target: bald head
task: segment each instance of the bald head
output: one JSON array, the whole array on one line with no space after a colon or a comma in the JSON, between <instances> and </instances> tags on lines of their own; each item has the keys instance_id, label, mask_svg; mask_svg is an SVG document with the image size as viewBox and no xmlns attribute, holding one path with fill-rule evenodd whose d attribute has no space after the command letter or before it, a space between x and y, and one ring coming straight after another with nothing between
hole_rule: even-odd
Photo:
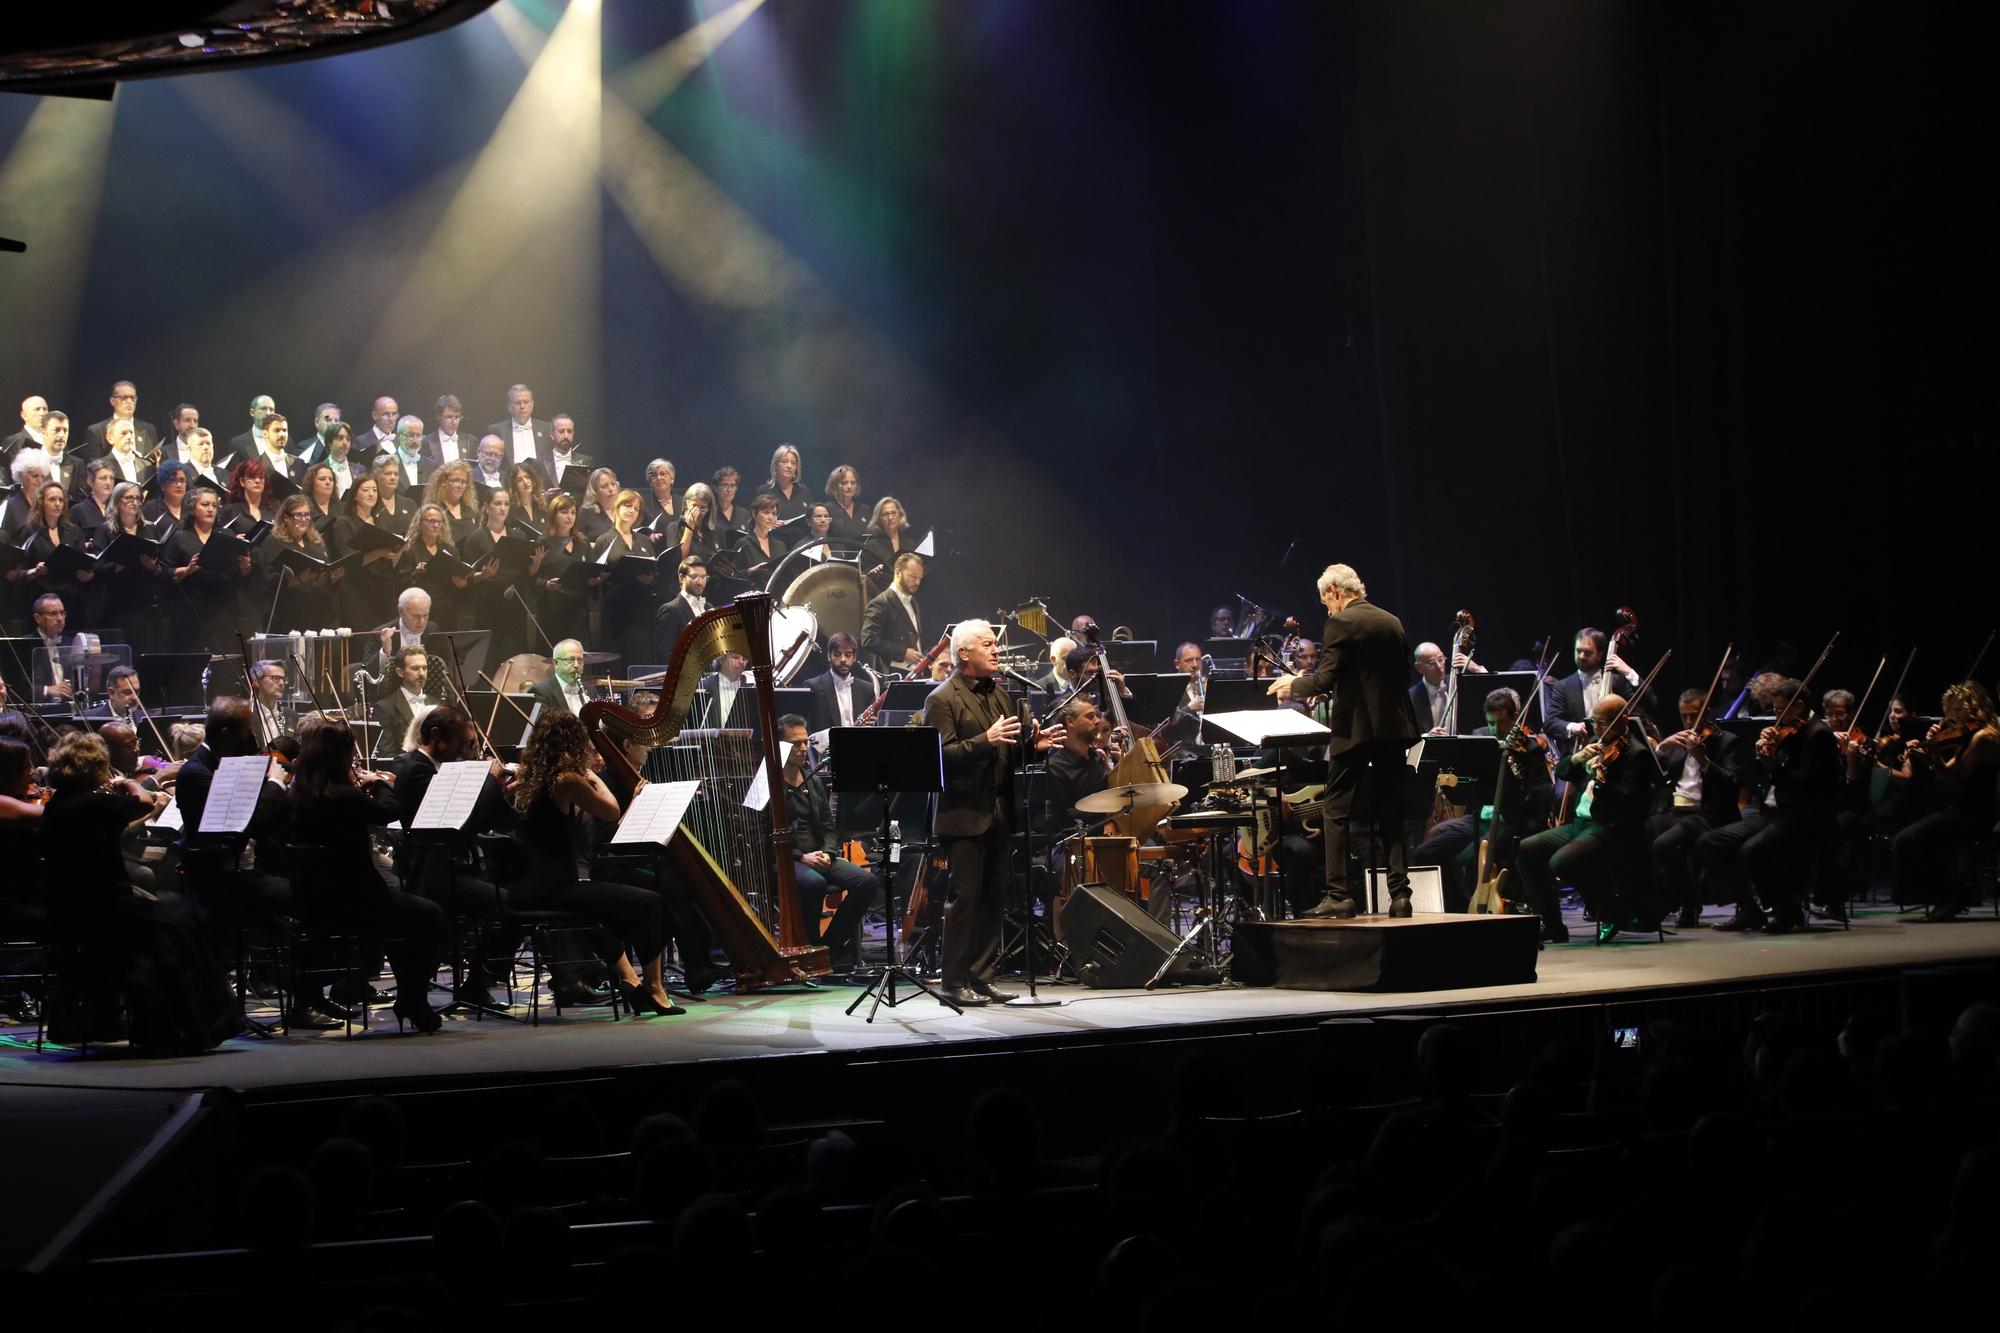
<instances>
[{"instance_id":1,"label":"bald head","mask_svg":"<svg viewBox=\"0 0 2000 1333\"><path fill-rule=\"evenodd\" d=\"M1625 700L1617 694L1607 693L1598 699L1592 709L1592 719L1600 723L1607 723L1618 716L1625 709Z\"/></svg>"},{"instance_id":2,"label":"bald head","mask_svg":"<svg viewBox=\"0 0 2000 1333\"><path fill-rule=\"evenodd\" d=\"M1445 654L1440 646L1432 642L1422 642L1415 648L1413 655L1413 662L1419 674L1430 685L1435 686L1442 682L1445 674L1446 664Z\"/></svg>"}]
</instances>

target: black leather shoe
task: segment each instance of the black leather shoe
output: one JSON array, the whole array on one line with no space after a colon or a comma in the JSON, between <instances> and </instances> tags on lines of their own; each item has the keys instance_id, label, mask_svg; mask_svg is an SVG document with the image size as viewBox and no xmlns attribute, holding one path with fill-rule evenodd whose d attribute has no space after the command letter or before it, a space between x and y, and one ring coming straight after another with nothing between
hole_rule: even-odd
<instances>
[{"instance_id":1,"label":"black leather shoe","mask_svg":"<svg viewBox=\"0 0 2000 1333\"><path fill-rule=\"evenodd\" d=\"M1566 925L1560 922L1552 923L1544 922L1541 937L1542 942L1546 944L1556 944L1567 943L1571 937Z\"/></svg>"},{"instance_id":2,"label":"black leather shoe","mask_svg":"<svg viewBox=\"0 0 2000 1333\"><path fill-rule=\"evenodd\" d=\"M1004 1003L1019 998L1018 993L998 989L989 982L975 978L970 984L970 989L996 1003Z\"/></svg>"},{"instance_id":3,"label":"black leather shoe","mask_svg":"<svg viewBox=\"0 0 2000 1333\"><path fill-rule=\"evenodd\" d=\"M1759 909L1739 907L1729 919L1715 924L1712 928L1717 931L1732 932L1759 931L1765 929L1766 919Z\"/></svg>"},{"instance_id":4,"label":"black leather shoe","mask_svg":"<svg viewBox=\"0 0 2000 1333\"><path fill-rule=\"evenodd\" d=\"M686 991L692 996L698 996L720 980L729 975L728 970L706 964L697 964L683 968Z\"/></svg>"},{"instance_id":5,"label":"black leather shoe","mask_svg":"<svg viewBox=\"0 0 2000 1333\"><path fill-rule=\"evenodd\" d=\"M1304 917L1308 919L1351 919L1357 914L1357 907L1351 898L1339 898L1327 893L1316 905L1305 912Z\"/></svg>"},{"instance_id":6,"label":"black leather shoe","mask_svg":"<svg viewBox=\"0 0 2000 1333\"><path fill-rule=\"evenodd\" d=\"M338 1020L315 1013L309 1008L295 1008L283 1016L282 1025L289 1030L301 1030L324 1031L344 1027L344 1020Z\"/></svg>"},{"instance_id":7,"label":"black leather shoe","mask_svg":"<svg viewBox=\"0 0 2000 1333\"><path fill-rule=\"evenodd\" d=\"M303 1006L296 1006L332 1020L337 1024L344 1024L351 1019L359 1016L344 1006L336 1003L322 995L314 995L307 998Z\"/></svg>"},{"instance_id":8,"label":"black leather shoe","mask_svg":"<svg viewBox=\"0 0 2000 1333\"><path fill-rule=\"evenodd\" d=\"M1392 897L1387 914L1391 918L1410 918L1413 914L1413 904L1410 895Z\"/></svg>"},{"instance_id":9,"label":"black leather shoe","mask_svg":"<svg viewBox=\"0 0 2000 1333\"><path fill-rule=\"evenodd\" d=\"M563 1008L600 1006L611 1002L612 996L610 992L578 985L576 986L559 988L554 994L557 1004Z\"/></svg>"},{"instance_id":10,"label":"black leather shoe","mask_svg":"<svg viewBox=\"0 0 2000 1333\"><path fill-rule=\"evenodd\" d=\"M420 1000L408 1002L398 999L392 1004L392 1013L419 1033L434 1033L442 1027L442 1018L424 1002Z\"/></svg>"},{"instance_id":11,"label":"black leather shoe","mask_svg":"<svg viewBox=\"0 0 2000 1333\"><path fill-rule=\"evenodd\" d=\"M962 1008L971 1007L983 1007L990 1003L987 997L965 986L940 988L940 994L946 1000Z\"/></svg>"}]
</instances>

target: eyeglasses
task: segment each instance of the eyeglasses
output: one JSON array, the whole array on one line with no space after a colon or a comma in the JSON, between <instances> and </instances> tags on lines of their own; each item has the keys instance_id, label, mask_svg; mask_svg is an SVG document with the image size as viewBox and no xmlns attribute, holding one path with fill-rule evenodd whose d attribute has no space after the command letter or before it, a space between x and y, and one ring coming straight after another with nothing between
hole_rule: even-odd
<instances>
[{"instance_id":1,"label":"eyeglasses","mask_svg":"<svg viewBox=\"0 0 2000 1333\"><path fill-rule=\"evenodd\" d=\"M114 401L136 401L136 393L128 392L124 393L116 393L111 396Z\"/></svg>"}]
</instances>

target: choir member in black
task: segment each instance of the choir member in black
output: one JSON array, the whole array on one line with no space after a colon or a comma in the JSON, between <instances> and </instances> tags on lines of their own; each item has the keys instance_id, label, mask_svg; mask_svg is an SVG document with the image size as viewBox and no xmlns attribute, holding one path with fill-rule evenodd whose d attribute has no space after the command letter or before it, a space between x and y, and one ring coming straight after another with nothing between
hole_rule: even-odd
<instances>
[{"instance_id":1,"label":"choir member in black","mask_svg":"<svg viewBox=\"0 0 2000 1333\"><path fill-rule=\"evenodd\" d=\"M10 533L28 524L33 517L34 498L50 479L47 455L38 449L21 449L7 466L15 488L0 504L0 534Z\"/></svg>"},{"instance_id":2,"label":"choir member in black","mask_svg":"<svg viewBox=\"0 0 2000 1333\"><path fill-rule=\"evenodd\" d=\"M506 444L498 436L488 435L481 439L468 473L471 490L466 503L481 504L486 494L506 488Z\"/></svg>"},{"instance_id":3,"label":"choir member in black","mask_svg":"<svg viewBox=\"0 0 2000 1333\"><path fill-rule=\"evenodd\" d=\"M611 510L617 496L622 489L615 471L607 467L598 467L589 473L586 485L588 497L579 509L578 526L585 539L594 544L612 527Z\"/></svg>"},{"instance_id":4,"label":"choir member in black","mask_svg":"<svg viewBox=\"0 0 2000 1333\"><path fill-rule=\"evenodd\" d=\"M519 818L518 835L532 863L523 880L508 891L511 903L518 908L569 911L593 917L601 922L613 942L604 959L633 1013L676 1014L686 1012L669 998L664 983L665 910L661 897L646 888L590 877L591 820L617 821L621 804L594 770L600 763L579 720L566 712L542 718L524 751L511 798ZM641 959L644 979L631 968L631 954Z\"/></svg>"},{"instance_id":5,"label":"choir member in black","mask_svg":"<svg viewBox=\"0 0 2000 1333\"><path fill-rule=\"evenodd\" d=\"M1407 689L1409 651L1400 620L1368 601L1365 586L1350 565L1328 565L1316 583L1329 616L1315 668L1310 675L1285 675L1272 682L1267 692L1281 702L1329 695L1329 771L1320 813L1326 868L1326 896L1306 914L1324 917L1352 917L1358 909L1350 878L1348 822L1358 794L1368 792L1363 808L1371 813L1377 830L1373 838L1387 867L1391 917L1411 914L1404 828L1404 752L1417 735L1417 722Z\"/></svg>"},{"instance_id":6,"label":"choir member in black","mask_svg":"<svg viewBox=\"0 0 2000 1333\"><path fill-rule=\"evenodd\" d=\"M1588 730L1596 701L1606 693L1627 696L1640 684L1640 675L1614 651L1609 651L1609 638L1603 630L1588 626L1578 631L1572 646L1577 670L1559 680L1553 680L1545 692L1546 734L1560 754L1568 752Z\"/></svg>"},{"instance_id":7,"label":"choir member in black","mask_svg":"<svg viewBox=\"0 0 2000 1333\"><path fill-rule=\"evenodd\" d=\"M587 563L590 557L589 544L575 529L579 509L575 499L563 493L551 498L542 541L543 554L533 579L535 613L543 632L555 641L588 638L590 605L588 588L566 578L580 562Z\"/></svg>"},{"instance_id":8,"label":"choir member in black","mask_svg":"<svg viewBox=\"0 0 2000 1333\"><path fill-rule=\"evenodd\" d=\"M155 493L155 497L142 507L142 515L155 539L163 541L187 521L187 499L191 475L186 466L170 459L158 468L148 489Z\"/></svg>"},{"instance_id":9,"label":"choir member in black","mask_svg":"<svg viewBox=\"0 0 2000 1333\"><path fill-rule=\"evenodd\" d=\"M45 896L51 926L60 938L75 942L76 948L56 950L57 967L71 974L69 992L83 996L77 1011L50 1012L51 1035L58 1041L113 1037L121 996L134 1047L144 1055L187 1055L209 1049L241 1029L241 1016L193 921L171 900L134 887L121 848L126 829L155 816L170 798L115 775L104 739L88 732L67 735L50 751L47 778L52 793L41 819Z\"/></svg>"},{"instance_id":10,"label":"choir member in black","mask_svg":"<svg viewBox=\"0 0 2000 1333\"><path fill-rule=\"evenodd\" d=\"M390 547L364 548L365 530L381 528L376 518L380 492L377 478L364 472L355 479L340 503L341 512L327 532L327 548L336 559L360 551L358 558L346 567L346 576L335 586L338 609L338 624L356 627L374 626L402 586L395 571L400 548Z\"/></svg>"},{"instance_id":11,"label":"choir member in black","mask_svg":"<svg viewBox=\"0 0 2000 1333\"><path fill-rule=\"evenodd\" d=\"M843 464L834 468L827 478L825 494L831 521L831 535L841 540L859 546L865 539L870 516L867 509L859 500L858 472L853 467Z\"/></svg>"},{"instance_id":12,"label":"choir member in black","mask_svg":"<svg viewBox=\"0 0 2000 1333\"><path fill-rule=\"evenodd\" d=\"M34 563L21 569L20 585L24 604L30 607L42 597L53 595L68 601L76 599L79 587L73 574L55 574L48 564L59 546L81 548L87 536L68 519L68 495L59 483L45 482L41 488L35 517L26 525L8 535L7 540L24 549Z\"/></svg>"},{"instance_id":13,"label":"choir member in black","mask_svg":"<svg viewBox=\"0 0 2000 1333\"><path fill-rule=\"evenodd\" d=\"M719 520L716 511L717 496L706 484L694 483L687 488L681 499L681 512L667 530L667 552L679 560L695 557L711 565L728 543L733 542L738 534Z\"/></svg>"},{"instance_id":14,"label":"choir member in black","mask_svg":"<svg viewBox=\"0 0 2000 1333\"><path fill-rule=\"evenodd\" d=\"M793 444L785 443L778 446L771 458L768 480L756 489L755 496L772 495L779 501L779 519L789 520L803 514L807 505L817 497L803 484L800 452Z\"/></svg>"},{"instance_id":15,"label":"choir member in black","mask_svg":"<svg viewBox=\"0 0 2000 1333\"><path fill-rule=\"evenodd\" d=\"M334 473L337 498L345 496L355 478L367 470L363 461L352 455L352 429L347 423L335 419L319 431L317 444L309 447L301 461L311 464L324 463Z\"/></svg>"},{"instance_id":16,"label":"choir member in black","mask_svg":"<svg viewBox=\"0 0 2000 1333\"><path fill-rule=\"evenodd\" d=\"M109 449L103 456L112 466L118 479L142 486L153 475L154 463L151 457L137 450L137 442L130 421L113 421L105 436Z\"/></svg>"},{"instance_id":17,"label":"choir member in black","mask_svg":"<svg viewBox=\"0 0 2000 1333\"><path fill-rule=\"evenodd\" d=\"M80 467L83 478L79 493L76 497L73 518L79 528L88 533L110 521L111 497L117 482L115 471L103 460L94 460Z\"/></svg>"},{"instance_id":18,"label":"choir member in black","mask_svg":"<svg viewBox=\"0 0 2000 1333\"><path fill-rule=\"evenodd\" d=\"M896 558L893 580L886 589L870 600L864 611L861 639L862 653L880 669L909 669L922 659L925 649L922 639L923 619L916 595L925 577L926 568L923 559L910 551Z\"/></svg>"},{"instance_id":19,"label":"choir member in black","mask_svg":"<svg viewBox=\"0 0 2000 1333\"><path fill-rule=\"evenodd\" d=\"M211 486L220 494L227 491L229 458L217 460L212 433L205 429L197 429L188 439L188 457L185 461L191 487Z\"/></svg>"},{"instance_id":20,"label":"choir member in black","mask_svg":"<svg viewBox=\"0 0 2000 1333\"><path fill-rule=\"evenodd\" d=\"M794 551L803 551L809 548L822 553L848 552L858 549L858 541L851 542L837 535L834 528L832 505L820 499L808 506L803 533L794 546Z\"/></svg>"},{"instance_id":21,"label":"choir member in black","mask_svg":"<svg viewBox=\"0 0 2000 1333\"><path fill-rule=\"evenodd\" d=\"M1525 731L1501 757L1507 771L1499 783L1500 804L1494 811L1489 867L1502 868L1513 865L1515 848L1520 839L1546 829L1555 802L1545 740ZM1442 869L1446 910L1465 911L1476 884L1479 840L1487 833L1482 810L1438 822L1412 853L1413 864L1438 864ZM1520 710L1520 698L1512 688L1503 687L1489 692L1482 704L1487 724L1472 734L1512 739Z\"/></svg>"},{"instance_id":22,"label":"choir member in black","mask_svg":"<svg viewBox=\"0 0 2000 1333\"><path fill-rule=\"evenodd\" d=\"M537 560L526 570L504 571L494 554L497 544L508 535L512 502L504 488L487 492L480 510L482 525L459 548L465 561L476 568L468 589L470 627L490 630L493 657L499 661L528 650L529 631L519 596L540 566Z\"/></svg>"},{"instance_id":23,"label":"choir member in black","mask_svg":"<svg viewBox=\"0 0 2000 1333\"><path fill-rule=\"evenodd\" d=\"M1647 824L1653 869L1664 894L1664 906L1678 906L1677 926L1685 929L1698 925L1703 905L1701 882L1697 874L1696 847L1702 835L1736 821L1742 779L1742 746L1737 734L1711 724L1696 731L1704 696L1700 690L1687 690L1677 700L1682 728L1660 741L1656 751L1672 787L1667 805L1650 817Z\"/></svg>"},{"instance_id":24,"label":"choir member in black","mask_svg":"<svg viewBox=\"0 0 2000 1333\"><path fill-rule=\"evenodd\" d=\"M790 746L782 776L787 796L793 842L792 852L798 901L806 939L827 946L836 970L859 968L860 929L864 913L881 901L881 883L874 874L842 858L841 836L835 824L829 791L820 777L809 772L806 720L789 714L777 720L780 737ZM823 933L821 927L824 901L831 891L844 895Z\"/></svg>"},{"instance_id":25,"label":"choir member in black","mask_svg":"<svg viewBox=\"0 0 2000 1333\"><path fill-rule=\"evenodd\" d=\"M512 829L517 821L504 789L505 772L497 758L492 760L460 845L453 849L412 844L407 837L397 852L396 867L400 882L443 908L448 916L467 915L492 916L502 905L500 890L482 877L472 852L474 834L504 832ZM396 766L394 791L402 827L410 830L432 781L443 764L480 758L480 739L469 715L450 704L440 704L425 714L418 726L417 743ZM457 998L488 1006L495 1004L490 992L489 961L507 957L519 933L487 928L463 973Z\"/></svg>"},{"instance_id":26,"label":"choir member in black","mask_svg":"<svg viewBox=\"0 0 2000 1333\"><path fill-rule=\"evenodd\" d=\"M1753 698L1774 711L1774 723L1765 729L1744 769L1758 793L1737 822L1701 835L1696 844L1697 861L1709 879L1709 896L1737 906L1734 916L1714 928L1721 930L1761 930L1782 934L1804 926L1804 897L1817 851L1831 844L1842 769L1838 745L1825 721L1815 716L1796 679L1773 676L1752 682Z\"/></svg>"},{"instance_id":27,"label":"choir member in black","mask_svg":"<svg viewBox=\"0 0 2000 1333\"><path fill-rule=\"evenodd\" d=\"M254 563L250 554L203 559L209 544L219 530L220 495L205 486L197 491L189 503L188 520L169 540L164 554L170 585L178 594L179 609L172 618L174 651L183 653L204 652L223 655L232 651L244 619L243 595Z\"/></svg>"},{"instance_id":28,"label":"choir member in black","mask_svg":"<svg viewBox=\"0 0 2000 1333\"><path fill-rule=\"evenodd\" d=\"M163 650L167 639L162 611L163 563L151 554L143 554L128 563L96 565L92 570L79 571L79 578L90 584L91 626L116 626L124 629L135 657ZM121 481L113 491L110 521L98 529L85 548L94 554L104 552L119 535L148 536L141 514L141 487Z\"/></svg>"},{"instance_id":29,"label":"choir member in black","mask_svg":"<svg viewBox=\"0 0 2000 1333\"><path fill-rule=\"evenodd\" d=\"M272 517L275 506L267 502L269 482L267 469L262 460L253 458L238 463L232 472L228 500L221 514L221 521L225 527L246 536L256 524Z\"/></svg>"},{"instance_id":30,"label":"choir member in black","mask_svg":"<svg viewBox=\"0 0 2000 1333\"><path fill-rule=\"evenodd\" d=\"M328 547L314 525L310 503L303 493L294 493L279 505L273 532L257 548L256 606L252 614L267 633L280 633L334 626L338 584L346 573L345 567L328 570L320 568L291 569L281 562L285 552L294 551L322 562L329 559Z\"/></svg>"},{"instance_id":31,"label":"choir member in black","mask_svg":"<svg viewBox=\"0 0 2000 1333\"><path fill-rule=\"evenodd\" d=\"M655 531L667 531L667 522L677 517L679 512L679 501L675 490L677 471L672 461L662 458L655 458L648 463L645 472L647 492L641 521L649 525L657 525Z\"/></svg>"},{"instance_id":32,"label":"choir member in black","mask_svg":"<svg viewBox=\"0 0 2000 1333\"><path fill-rule=\"evenodd\" d=\"M1972 840L1989 838L1996 820L1996 772L2000 772L2000 722L1986 687L1973 680L1949 686L1942 699L1942 720L1906 748L1915 763L1927 767L1935 777L1941 807L1906 825L1892 839L1898 902L1930 901L1924 919L1943 922L1959 917L1977 897L1978 868L1960 863Z\"/></svg>"},{"instance_id":33,"label":"choir member in black","mask_svg":"<svg viewBox=\"0 0 2000 1333\"><path fill-rule=\"evenodd\" d=\"M433 502L425 502L416 511L405 546L394 567L397 575L405 584L419 586L431 595L432 603L431 620L441 628L452 629L460 628L459 610L470 575L457 570L463 565L450 536L448 519L443 509Z\"/></svg>"},{"instance_id":34,"label":"choir member in black","mask_svg":"<svg viewBox=\"0 0 2000 1333\"><path fill-rule=\"evenodd\" d=\"M477 503L472 490L470 464L462 461L437 467L432 473L425 492L425 503L437 505L444 513L448 522L450 543L456 549L477 530L479 522Z\"/></svg>"},{"instance_id":35,"label":"choir member in black","mask_svg":"<svg viewBox=\"0 0 2000 1333\"><path fill-rule=\"evenodd\" d=\"M1522 840L1515 855L1525 899L1544 921L1544 941L1562 942L1568 939L1554 885L1560 880L1575 886L1597 923L1597 942L1609 941L1622 928L1655 928L1662 910L1652 902L1645 858L1645 823L1660 783L1659 766L1636 729L1640 724L1636 711L1620 718L1624 700L1608 694L1594 704L1587 738L1557 763L1557 775L1582 787L1567 822ZM1618 756L1607 765L1601 757L1617 741Z\"/></svg>"},{"instance_id":36,"label":"choir member in black","mask_svg":"<svg viewBox=\"0 0 2000 1333\"><path fill-rule=\"evenodd\" d=\"M860 647L856 638L842 631L828 637L825 650L829 670L804 682L811 695L810 722L815 732L823 732L835 726L850 726L874 702L876 691L870 680L854 671Z\"/></svg>"},{"instance_id":37,"label":"choir member in black","mask_svg":"<svg viewBox=\"0 0 2000 1333\"><path fill-rule=\"evenodd\" d=\"M332 468L326 462L305 465L299 479L300 492L308 503L314 529L324 537L338 515L339 507L339 485Z\"/></svg>"},{"instance_id":38,"label":"choir member in black","mask_svg":"<svg viewBox=\"0 0 2000 1333\"><path fill-rule=\"evenodd\" d=\"M786 541L774 534L779 522L780 500L771 493L760 493L751 503L751 529L738 538L732 550L734 566L738 576L759 587L763 586L788 548Z\"/></svg>"},{"instance_id":39,"label":"choir member in black","mask_svg":"<svg viewBox=\"0 0 2000 1333\"><path fill-rule=\"evenodd\" d=\"M943 993L956 1005L973 1006L1015 998L992 984L999 953L1013 811L1012 775L1022 765L1024 745L1042 752L1064 742L1062 726L1024 736L1020 719L997 679L1000 667L997 638L987 621L962 620L951 635L955 673L930 694L922 714L923 725L938 729L946 787L939 797L935 831L949 861L951 897L945 911L941 952Z\"/></svg>"},{"instance_id":40,"label":"choir member in black","mask_svg":"<svg viewBox=\"0 0 2000 1333\"><path fill-rule=\"evenodd\" d=\"M634 578L606 574L602 590L602 622L607 646L620 654L625 669L646 661L652 649L655 612L659 597L657 574L651 570ZM642 502L636 491L623 490L611 501L612 528L592 546L591 560L610 569L631 556L655 558L657 550L651 534L636 529Z\"/></svg>"},{"instance_id":41,"label":"choir member in black","mask_svg":"<svg viewBox=\"0 0 2000 1333\"><path fill-rule=\"evenodd\" d=\"M544 486L541 476L532 464L516 463L507 470L505 488L510 498L512 520L529 525L538 533L546 527L548 518L548 503L544 496Z\"/></svg>"},{"instance_id":42,"label":"choir member in black","mask_svg":"<svg viewBox=\"0 0 2000 1333\"><path fill-rule=\"evenodd\" d=\"M905 512L896 497L885 495L876 501L865 532L860 563L869 597L877 595L895 574L901 554L912 545L905 531Z\"/></svg>"},{"instance_id":43,"label":"choir member in black","mask_svg":"<svg viewBox=\"0 0 2000 1333\"><path fill-rule=\"evenodd\" d=\"M358 766L353 732L345 721L314 713L301 722L291 790L291 846L311 848L317 874L294 876L294 896L316 891L325 893L329 900L304 902L309 921L315 916L330 930L360 929L383 939L397 986L393 1012L418 1032L436 1032L442 1024L427 997L445 950L444 915L436 903L388 885L374 861L371 832L399 818L390 774L365 771Z\"/></svg>"},{"instance_id":44,"label":"choir member in black","mask_svg":"<svg viewBox=\"0 0 2000 1333\"><path fill-rule=\"evenodd\" d=\"M406 536L410 528L414 507L402 489L402 464L391 454L379 458L371 473L376 479L378 498L374 517L378 526L400 537Z\"/></svg>"},{"instance_id":45,"label":"choir member in black","mask_svg":"<svg viewBox=\"0 0 2000 1333\"><path fill-rule=\"evenodd\" d=\"M740 473L734 467L724 466L713 473L709 485L711 509L709 524L724 544L733 540L733 533L745 530L749 521L747 508L737 500L741 482ZM692 484L687 491L695 490Z\"/></svg>"}]
</instances>

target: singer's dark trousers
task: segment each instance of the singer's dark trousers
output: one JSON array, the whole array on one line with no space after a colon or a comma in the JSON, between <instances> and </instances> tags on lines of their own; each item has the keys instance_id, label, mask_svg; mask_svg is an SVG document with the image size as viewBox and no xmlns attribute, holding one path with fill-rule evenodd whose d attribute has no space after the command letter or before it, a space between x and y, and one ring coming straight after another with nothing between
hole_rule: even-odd
<instances>
[{"instance_id":1,"label":"singer's dark trousers","mask_svg":"<svg viewBox=\"0 0 2000 1333\"><path fill-rule=\"evenodd\" d=\"M1361 850L1370 853L1372 860L1387 867L1391 899L1410 896L1405 825L1405 741L1360 744L1331 757L1321 812L1324 833L1326 894L1337 902L1360 902L1350 871L1350 816L1359 813L1371 821L1373 832L1361 840Z\"/></svg>"},{"instance_id":2,"label":"singer's dark trousers","mask_svg":"<svg viewBox=\"0 0 2000 1333\"><path fill-rule=\"evenodd\" d=\"M995 819L983 834L945 838L952 896L945 910L941 951L943 985L948 989L967 987L973 978L990 982L1000 950L1009 853L1007 829L999 819Z\"/></svg>"}]
</instances>

